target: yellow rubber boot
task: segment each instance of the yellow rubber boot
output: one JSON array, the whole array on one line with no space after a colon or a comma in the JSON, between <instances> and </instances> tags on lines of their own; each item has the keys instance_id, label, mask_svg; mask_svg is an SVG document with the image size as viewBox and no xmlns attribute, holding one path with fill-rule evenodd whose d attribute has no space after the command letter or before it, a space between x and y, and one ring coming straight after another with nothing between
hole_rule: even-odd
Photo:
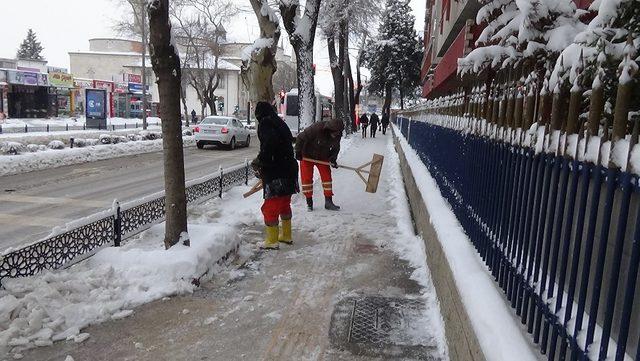
<instances>
[{"instance_id":1,"label":"yellow rubber boot","mask_svg":"<svg viewBox=\"0 0 640 361\"><path fill-rule=\"evenodd\" d=\"M271 250L275 250L279 249L278 234L278 226L266 226L266 235L265 240L260 247L262 249Z\"/></svg>"},{"instance_id":2,"label":"yellow rubber boot","mask_svg":"<svg viewBox=\"0 0 640 361\"><path fill-rule=\"evenodd\" d=\"M289 220L282 220L280 228L279 236L278 241L290 245L294 244L293 243L292 238L292 226L291 219L287 219Z\"/></svg>"}]
</instances>

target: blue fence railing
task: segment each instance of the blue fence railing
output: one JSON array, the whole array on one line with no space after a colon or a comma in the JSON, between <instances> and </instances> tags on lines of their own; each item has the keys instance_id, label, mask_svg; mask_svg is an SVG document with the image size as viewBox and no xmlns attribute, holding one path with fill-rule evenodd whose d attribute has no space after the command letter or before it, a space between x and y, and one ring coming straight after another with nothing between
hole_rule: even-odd
<instances>
[{"instance_id":1,"label":"blue fence railing","mask_svg":"<svg viewBox=\"0 0 640 361\"><path fill-rule=\"evenodd\" d=\"M638 270L640 259L640 222L638 177L629 173L543 152L506 142L497 138L463 131L398 116L395 123L431 173L464 229L518 317L549 360L626 359L640 360L640 303Z\"/></svg>"}]
</instances>

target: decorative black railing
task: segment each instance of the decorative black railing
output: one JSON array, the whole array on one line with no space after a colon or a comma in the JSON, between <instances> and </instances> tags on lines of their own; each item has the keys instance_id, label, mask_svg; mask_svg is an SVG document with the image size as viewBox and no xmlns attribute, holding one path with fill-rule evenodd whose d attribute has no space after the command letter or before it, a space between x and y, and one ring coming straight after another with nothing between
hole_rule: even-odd
<instances>
[{"instance_id":1,"label":"decorative black railing","mask_svg":"<svg viewBox=\"0 0 640 361\"><path fill-rule=\"evenodd\" d=\"M48 269L55 269L75 263L92 255L104 246L120 246L121 241L151 227L153 225L163 221L165 213L165 198L163 193L148 197L140 201L134 201L120 205L116 202L111 210L104 211L79 222L79 225L70 225L69 229L27 246L7 253L0 257L0 282L7 277L13 278L31 276ZM188 203L201 202L216 196L222 197L223 192L237 185L247 184L250 177L249 166L245 163L226 170L220 169L218 174L187 182L186 194Z\"/></svg>"},{"instance_id":2,"label":"decorative black railing","mask_svg":"<svg viewBox=\"0 0 640 361\"><path fill-rule=\"evenodd\" d=\"M26 124L23 126L13 126L0 124L0 134L7 133L22 133L45 132L73 131L84 130L100 130L111 131L129 129L135 129L142 128L142 121L132 123L110 124L104 126L99 125L95 128L87 127L86 124L50 124L32 125ZM149 122L148 125L160 125L160 122Z\"/></svg>"},{"instance_id":3,"label":"decorative black railing","mask_svg":"<svg viewBox=\"0 0 640 361\"><path fill-rule=\"evenodd\" d=\"M490 126L475 119L431 114L426 117L436 118L438 124L399 117L394 122L436 181L468 236L533 340L550 360L626 359L640 360L640 292L638 272L640 257L640 191L637 175L552 153L540 152L499 135L522 134L505 128L489 130Z\"/></svg>"}]
</instances>

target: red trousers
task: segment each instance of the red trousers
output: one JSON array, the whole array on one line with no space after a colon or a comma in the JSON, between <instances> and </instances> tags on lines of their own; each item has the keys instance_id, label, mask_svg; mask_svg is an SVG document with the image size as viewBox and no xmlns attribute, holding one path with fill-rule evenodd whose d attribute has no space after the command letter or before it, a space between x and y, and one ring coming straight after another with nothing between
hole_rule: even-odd
<instances>
[{"instance_id":1,"label":"red trousers","mask_svg":"<svg viewBox=\"0 0 640 361\"><path fill-rule=\"evenodd\" d=\"M330 166L311 162L304 160L300 160L300 170L301 178L302 192L306 198L312 198L313 192L313 169L314 165L317 167L320 174L325 197L333 197L331 171Z\"/></svg>"},{"instance_id":2,"label":"red trousers","mask_svg":"<svg viewBox=\"0 0 640 361\"><path fill-rule=\"evenodd\" d=\"M265 223L278 223L279 218L281 217L284 219L291 219L292 212L290 204L291 202L291 195L283 196L266 199L263 204L261 208L263 215Z\"/></svg>"}]
</instances>

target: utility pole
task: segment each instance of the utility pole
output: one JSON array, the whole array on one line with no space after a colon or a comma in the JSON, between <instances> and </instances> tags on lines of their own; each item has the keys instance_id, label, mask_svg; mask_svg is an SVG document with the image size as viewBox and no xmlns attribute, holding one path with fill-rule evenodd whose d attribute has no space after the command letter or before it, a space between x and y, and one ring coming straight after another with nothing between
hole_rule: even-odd
<instances>
[{"instance_id":1,"label":"utility pole","mask_svg":"<svg viewBox=\"0 0 640 361\"><path fill-rule=\"evenodd\" d=\"M146 50L147 46L146 35L146 16L145 1L141 1L140 4L142 8L141 11L141 22L142 44L142 99L142 119L143 129L146 130L148 126L147 121L147 116L146 112L147 108L147 93L146 86L147 82L146 75Z\"/></svg>"}]
</instances>

